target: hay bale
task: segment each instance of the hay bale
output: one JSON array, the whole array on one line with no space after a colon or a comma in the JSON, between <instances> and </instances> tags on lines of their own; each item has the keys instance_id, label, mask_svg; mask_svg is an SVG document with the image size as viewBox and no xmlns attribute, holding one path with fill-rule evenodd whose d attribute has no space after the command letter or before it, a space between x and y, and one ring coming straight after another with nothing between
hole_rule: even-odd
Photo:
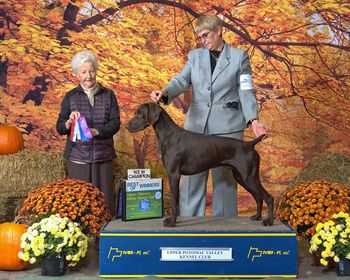
<instances>
[{"instance_id":1,"label":"hay bale","mask_svg":"<svg viewBox=\"0 0 350 280\"><path fill-rule=\"evenodd\" d=\"M350 186L350 158L340 153L335 152L331 153L326 153L320 154L314 157L299 173L292 182L289 186L294 186L303 183L309 183L318 180L322 179L330 182L339 183L343 185Z\"/></svg>"},{"instance_id":2,"label":"hay bale","mask_svg":"<svg viewBox=\"0 0 350 280\"><path fill-rule=\"evenodd\" d=\"M125 163L125 160L121 157L119 156L115 159L114 159L112 163L113 167L114 185L115 189L115 193L117 193L117 190L119 186L119 183L120 179L124 179L127 178L127 167Z\"/></svg>"},{"instance_id":3,"label":"hay bale","mask_svg":"<svg viewBox=\"0 0 350 280\"><path fill-rule=\"evenodd\" d=\"M62 152L46 151L33 151L26 150L10 155L0 155L0 222L9 221L13 221L17 207L22 204L28 193L32 190L44 184L61 179L67 178L65 161ZM113 171L115 188L117 187L117 183L121 178L125 178L127 173L126 168L119 158L118 158L113 161Z\"/></svg>"},{"instance_id":4,"label":"hay bale","mask_svg":"<svg viewBox=\"0 0 350 280\"><path fill-rule=\"evenodd\" d=\"M13 154L0 156L0 221L9 221L13 220L15 210L31 190L45 183L66 177L65 166L62 153L57 152L37 151L31 151L26 150Z\"/></svg>"}]
</instances>

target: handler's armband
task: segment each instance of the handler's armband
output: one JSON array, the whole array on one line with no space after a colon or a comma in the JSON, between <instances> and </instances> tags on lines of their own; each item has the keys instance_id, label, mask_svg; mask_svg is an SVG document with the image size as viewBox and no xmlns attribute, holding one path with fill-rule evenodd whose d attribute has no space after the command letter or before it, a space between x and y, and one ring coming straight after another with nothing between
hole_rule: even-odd
<instances>
[{"instance_id":1,"label":"handler's armband","mask_svg":"<svg viewBox=\"0 0 350 280\"><path fill-rule=\"evenodd\" d=\"M248 74L243 74L241 75L240 76L240 89L243 90L251 90L253 89L252 80L252 75Z\"/></svg>"}]
</instances>

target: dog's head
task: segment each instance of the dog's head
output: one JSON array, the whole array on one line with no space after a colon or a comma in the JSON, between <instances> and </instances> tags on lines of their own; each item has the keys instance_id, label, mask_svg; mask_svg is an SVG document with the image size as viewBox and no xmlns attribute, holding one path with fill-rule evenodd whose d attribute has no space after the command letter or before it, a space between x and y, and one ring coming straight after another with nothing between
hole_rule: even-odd
<instances>
[{"instance_id":1,"label":"dog's head","mask_svg":"<svg viewBox=\"0 0 350 280\"><path fill-rule=\"evenodd\" d=\"M137 109L133 118L129 120L125 126L126 129L130 132L137 132L142 130L149 126L154 124L157 122L162 111L162 109L158 104L154 103L146 103L141 105L137 108Z\"/></svg>"}]
</instances>

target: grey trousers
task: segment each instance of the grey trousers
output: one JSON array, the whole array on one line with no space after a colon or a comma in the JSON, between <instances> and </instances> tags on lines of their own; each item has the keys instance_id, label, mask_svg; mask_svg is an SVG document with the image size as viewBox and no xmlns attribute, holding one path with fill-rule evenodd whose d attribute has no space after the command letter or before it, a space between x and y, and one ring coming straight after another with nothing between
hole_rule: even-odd
<instances>
[{"instance_id":1,"label":"grey trousers","mask_svg":"<svg viewBox=\"0 0 350 280\"><path fill-rule=\"evenodd\" d=\"M212 216L225 216L229 217L238 215L237 206L237 184L232 174L232 170L223 166L211 169L212 179ZM207 185L209 170L207 170L197 174L188 176L183 175L181 178L179 204L180 212L180 216L205 216ZM239 139L239 140L243 139L243 130L235 133L219 135L220 136Z\"/></svg>"},{"instance_id":2,"label":"grey trousers","mask_svg":"<svg viewBox=\"0 0 350 280\"><path fill-rule=\"evenodd\" d=\"M113 176L112 161L101 162L97 163L83 164L76 163L69 160L68 159L67 164L68 178L73 179L77 179L86 181L91 183L104 193L106 202L111 213L113 217L116 211L114 191L113 182Z\"/></svg>"}]
</instances>

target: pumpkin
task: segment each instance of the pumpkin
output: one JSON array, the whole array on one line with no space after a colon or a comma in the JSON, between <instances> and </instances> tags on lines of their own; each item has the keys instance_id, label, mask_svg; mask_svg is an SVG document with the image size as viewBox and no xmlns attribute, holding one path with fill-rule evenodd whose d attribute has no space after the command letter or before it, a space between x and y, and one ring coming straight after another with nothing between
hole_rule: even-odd
<instances>
[{"instance_id":1,"label":"pumpkin","mask_svg":"<svg viewBox=\"0 0 350 280\"><path fill-rule=\"evenodd\" d=\"M24 142L22 134L16 127L14 127L6 125L0 125L0 153L1 155L12 154L17 152L23 149L24 145Z\"/></svg>"},{"instance_id":2,"label":"pumpkin","mask_svg":"<svg viewBox=\"0 0 350 280\"><path fill-rule=\"evenodd\" d=\"M20 246L21 242L21 238L22 234L26 232L27 228L27 225L23 224L6 222L1 224L0 225L0 270L22 270L27 267L29 263L19 259L18 254L21 250Z\"/></svg>"}]
</instances>

